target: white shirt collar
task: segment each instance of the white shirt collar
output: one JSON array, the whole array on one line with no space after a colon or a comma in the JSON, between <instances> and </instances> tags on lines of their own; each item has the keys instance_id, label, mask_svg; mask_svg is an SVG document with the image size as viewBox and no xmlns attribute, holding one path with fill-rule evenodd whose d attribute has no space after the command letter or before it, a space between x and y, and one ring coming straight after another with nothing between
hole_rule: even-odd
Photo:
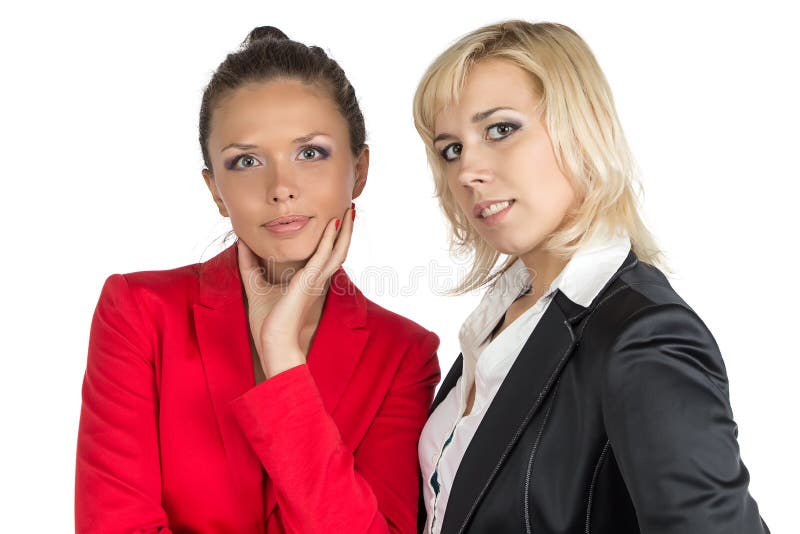
<instances>
[{"instance_id":1,"label":"white shirt collar","mask_svg":"<svg viewBox=\"0 0 800 534\"><path fill-rule=\"evenodd\" d=\"M588 241L581 245L564 268L551 285L549 291L559 289L573 302L583 307L589 306L594 299L620 267L627 257L631 247L629 237L625 234L618 234L609 239L599 237Z\"/></svg>"},{"instance_id":2,"label":"white shirt collar","mask_svg":"<svg viewBox=\"0 0 800 534\"><path fill-rule=\"evenodd\" d=\"M599 293L625 260L630 250L630 241L627 233L619 232L607 238L602 232L597 232L593 238L586 241L578 248L562 271L553 281L541 299L549 299L558 288L572 301L586 308ZM459 334L461 349L465 358L477 360L480 347L517 297L531 285L529 272L521 259L517 259L495 282L487 291L477 307L464 321Z\"/></svg>"}]
</instances>

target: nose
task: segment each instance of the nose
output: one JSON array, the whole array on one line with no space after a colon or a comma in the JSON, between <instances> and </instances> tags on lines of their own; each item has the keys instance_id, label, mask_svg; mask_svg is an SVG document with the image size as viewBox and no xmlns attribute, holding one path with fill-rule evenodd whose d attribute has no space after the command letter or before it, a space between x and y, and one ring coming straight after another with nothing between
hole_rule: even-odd
<instances>
[{"instance_id":1,"label":"nose","mask_svg":"<svg viewBox=\"0 0 800 534\"><path fill-rule=\"evenodd\" d=\"M457 180L460 185L467 187L475 187L481 184L485 185L491 182L493 178L493 173L489 164L489 159L481 156L479 148L475 147L468 151L466 147L462 147L462 151L459 159L460 165L457 175Z\"/></svg>"},{"instance_id":2,"label":"nose","mask_svg":"<svg viewBox=\"0 0 800 534\"><path fill-rule=\"evenodd\" d=\"M457 179L460 184L467 187L473 187L491 182L491 175L489 171L484 169L462 169L459 173Z\"/></svg>"},{"instance_id":3,"label":"nose","mask_svg":"<svg viewBox=\"0 0 800 534\"><path fill-rule=\"evenodd\" d=\"M272 191L271 202L276 204L284 201L296 199L296 195L297 194L282 190L276 190L278 189Z\"/></svg>"},{"instance_id":4,"label":"nose","mask_svg":"<svg viewBox=\"0 0 800 534\"><path fill-rule=\"evenodd\" d=\"M269 183L267 193L269 202L273 204L279 204L291 200L296 200L299 193L297 183L293 177L289 169L282 169L277 165L269 179Z\"/></svg>"}]
</instances>

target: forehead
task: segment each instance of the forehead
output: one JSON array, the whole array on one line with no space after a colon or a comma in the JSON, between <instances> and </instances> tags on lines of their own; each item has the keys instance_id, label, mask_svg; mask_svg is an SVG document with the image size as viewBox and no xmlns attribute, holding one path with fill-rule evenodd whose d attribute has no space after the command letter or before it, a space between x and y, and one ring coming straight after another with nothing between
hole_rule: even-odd
<instances>
[{"instance_id":1,"label":"forehead","mask_svg":"<svg viewBox=\"0 0 800 534\"><path fill-rule=\"evenodd\" d=\"M469 119L476 113L497 107L511 107L523 112L535 110L539 100L532 75L508 60L500 59L484 59L472 65L465 78L464 83L457 95L440 103L435 119L435 129L437 133L449 125Z\"/></svg>"},{"instance_id":2,"label":"forehead","mask_svg":"<svg viewBox=\"0 0 800 534\"><path fill-rule=\"evenodd\" d=\"M325 89L313 84L308 84L295 80L275 80L267 82L250 83L238 88L219 101L213 112L211 123L210 143L215 139L241 138L259 135L293 138L315 131L323 132L332 136L348 134L346 121Z\"/></svg>"}]
</instances>

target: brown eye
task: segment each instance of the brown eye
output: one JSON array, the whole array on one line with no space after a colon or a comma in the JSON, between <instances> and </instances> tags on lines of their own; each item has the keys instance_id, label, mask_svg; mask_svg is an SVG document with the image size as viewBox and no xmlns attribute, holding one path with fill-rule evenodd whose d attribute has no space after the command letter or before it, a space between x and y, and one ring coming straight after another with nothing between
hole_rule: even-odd
<instances>
[{"instance_id":1,"label":"brown eye","mask_svg":"<svg viewBox=\"0 0 800 534\"><path fill-rule=\"evenodd\" d=\"M452 143L444 148L441 152L443 158L448 162L452 161L456 159L460 156L462 149L462 145L459 143Z\"/></svg>"},{"instance_id":2,"label":"brown eye","mask_svg":"<svg viewBox=\"0 0 800 534\"><path fill-rule=\"evenodd\" d=\"M495 124L487 128L486 134L486 138L492 140L499 140L509 136L520 127L518 125L511 123L505 122Z\"/></svg>"}]
</instances>

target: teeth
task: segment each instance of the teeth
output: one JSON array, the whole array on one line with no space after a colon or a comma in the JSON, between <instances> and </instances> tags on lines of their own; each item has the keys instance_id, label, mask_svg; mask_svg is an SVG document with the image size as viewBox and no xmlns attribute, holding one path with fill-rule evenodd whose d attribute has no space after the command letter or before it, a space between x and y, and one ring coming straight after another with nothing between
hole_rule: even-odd
<instances>
[{"instance_id":1,"label":"teeth","mask_svg":"<svg viewBox=\"0 0 800 534\"><path fill-rule=\"evenodd\" d=\"M486 208L481 212L481 217L485 218L490 216L503 210L510 205L510 201L504 201L493 204Z\"/></svg>"}]
</instances>

